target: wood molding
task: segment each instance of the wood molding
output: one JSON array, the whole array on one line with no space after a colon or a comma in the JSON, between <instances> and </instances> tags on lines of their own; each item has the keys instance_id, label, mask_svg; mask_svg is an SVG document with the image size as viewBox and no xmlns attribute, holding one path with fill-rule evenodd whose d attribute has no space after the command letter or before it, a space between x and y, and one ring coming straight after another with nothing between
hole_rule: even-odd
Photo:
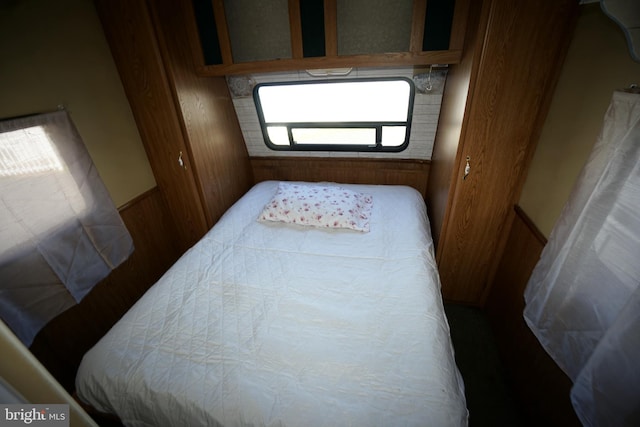
<instances>
[{"instance_id":1,"label":"wood molding","mask_svg":"<svg viewBox=\"0 0 640 427\"><path fill-rule=\"evenodd\" d=\"M231 43L227 23L223 0L212 0L215 20L222 59L224 65L228 65L233 64L233 59Z\"/></svg>"},{"instance_id":2,"label":"wood molding","mask_svg":"<svg viewBox=\"0 0 640 427\"><path fill-rule=\"evenodd\" d=\"M519 205L514 205L514 211L517 217L528 229L533 236L543 248L547 243L547 239L544 235Z\"/></svg>"},{"instance_id":3,"label":"wood molding","mask_svg":"<svg viewBox=\"0 0 640 427\"><path fill-rule=\"evenodd\" d=\"M303 58L303 43L302 32L301 17L300 4L299 0L289 0L288 4L289 12L289 20L291 39L291 44L292 58L297 58L295 59Z\"/></svg>"},{"instance_id":4,"label":"wood molding","mask_svg":"<svg viewBox=\"0 0 640 427\"><path fill-rule=\"evenodd\" d=\"M255 182L270 180L305 181L314 182L326 181L344 183L370 184L407 185L419 191L424 197L428 179L430 162L426 160L382 159L337 158L301 157L252 157L250 160L252 165Z\"/></svg>"},{"instance_id":5,"label":"wood molding","mask_svg":"<svg viewBox=\"0 0 640 427\"><path fill-rule=\"evenodd\" d=\"M524 291L533 270L546 243L546 239L520 207L516 206L512 212L512 226L485 305L485 309L491 324L504 367L525 416L534 425L571 427L580 425L571 405L569 394L572 385L571 381L544 350L526 324L523 317L524 303Z\"/></svg>"},{"instance_id":6,"label":"wood molding","mask_svg":"<svg viewBox=\"0 0 640 427\"><path fill-rule=\"evenodd\" d=\"M352 55L328 56L329 46L327 46L327 57L316 57L284 59L217 65L204 65L196 67L198 74L204 76L221 76L231 74L243 74L312 69L329 68L360 67L383 67L409 65L450 64L458 64L462 55L462 50L450 50L419 52L415 53L409 52L374 54Z\"/></svg>"},{"instance_id":7,"label":"wood molding","mask_svg":"<svg viewBox=\"0 0 640 427\"><path fill-rule=\"evenodd\" d=\"M175 244L177 240L175 227L159 189L155 187L133 200L119 210L122 218L133 239L135 249L130 257L107 277L95 286L91 292L79 303L50 321L36 336L30 350L61 384L71 393L74 388L76 371L83 356L143 294L175 261L181 253L180 248Z\"/></svg>"},{"instance_id":8,"label":"wood molding","mask_svg":"<svg viewBox=\"0 0 640 427\"><path fill-rule=\"evenodd\" d=\"M338 55L337 18L337 0L324 0L324 17L325 39L325 53L326 57L335 57Z\"/></svg>"},{"instance_id":9,"label":"wood molding","mask_svg":"<svg viewBox=\"0 0 640 427\"><path fill-rule=\"evenodd\" d=\"M127 212L131 209L135 209L138 204L149 197L153 197L155 193L159 192L159 188L157 186L150 189L135 197L119 207L118 206L118 211L121 216Z\"/></svg>"},{"instance_id":10,"label":"wood molding","mask_svg":"<svg viewBox=\"0 0 640 427\"><path fill-rule=\"evenodd\" d=\"M455 2L455 6L453 20L451 30L449 49L452 50L462 50L464 45L467 26L467 20L469 16L470 7L471 0L459 0Z\"/></svg>"},{"instance_id":11,"label":"wood molding","mask_svg":"<svg viewBox=\"0 0 640 427\"><path fill-rule=\"evenodd\" d=\"M415 53L422 51L425 26L425 18L427 7L427 0L413 0L412 23L409 51Z\"/></svg>"}]
</instances>

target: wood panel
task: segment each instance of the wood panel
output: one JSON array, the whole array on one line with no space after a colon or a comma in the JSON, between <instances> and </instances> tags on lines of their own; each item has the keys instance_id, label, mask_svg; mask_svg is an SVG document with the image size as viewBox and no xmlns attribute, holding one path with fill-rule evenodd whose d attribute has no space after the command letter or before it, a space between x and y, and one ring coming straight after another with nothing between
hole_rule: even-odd
<instances>
[{"instance_id":1,"label":"wood panel","mask_svg":"<svg viewBox=\"0 0 640 427\"><path fill-rule=\"evenodd\" d=\"M337 18L337 0L324 0L324 18L325 40L325 55L328 57L337 57L338 53L338 41Z\"/></svg>"},{"instance_id":2,"label":"wood panel","mask_svg":"<svg viewBox=\"0 0 640 427\"><path fill-rule=\"evenodd\" d=\"M302 32L301 17L300 4L299 0L288 0L290 30L291 38L291 44L292 58L303 58L303 43Z\"/></svg>"},{"instance_id":3,"label":"wood panel","mask_svg":"<svg viewBox=\"0 0 640 427\"><path fill-rule=\"evenodd\" d=\"M224 6L224 0L212 0L217 31L223 63L223 64L228 65L233 64L233 58L230 39Z\"/></svg>"},{"instance_id":4,"label":"wood panel","mask_svg":"<svg viewBox=\"0 0 640 427\"><path fill-rule=\"evenodd\" d=\"M465 115L466 125L462 130L461 141L456 162L457 169L451 184L450 203L446 213L447 219L438 243L437 259L440 270L444 298L451 301L477 305L483 305L496 266L495 261L500 255L506 239L509 212L519 196L541 127L547 111L577 16L578 4L572 0L548 0L523 3L511 0L493 0L490 4L487 29L484 38L482 53L469 108ZM466 156L470 158L471 174L463 181Z\"/></svg>"},{"instance_id":5,"label":"wood panel","mask_svg":"<svg viewBox=\"0 0 640 427\"><path fill-rule=\"evenodd\" d=\"M427 202L431 224L434 243L437 249L441 230L445 227L446 218L445 214L447 207L450 202L451 184L458 167L456 162L459 155L458 150L462 129L466 122L461 119L469 107L471 100L470 91L471 77L477 75L477 70L479 66L482 42L487 23L488 7L481 8L483 2L472 2L469 18L463 57L460 64L450 66L443 95L439 120L432 156L427 195Z\"/></svg>"},{"instance_id":6,"label":"wood panel","mask_svg":"<svg viewBox=\"0 0 640 427\"><path fill-rule=\"evenodd\" d=\"M121 216L133 239L135 249L132 255L103 280L78 304L55 318L40 331L29 349L52 374L69 392L73 392L76 372L82 357L140 297L175 261L181 252L176 244L176 230L164 201L158 188L154 188L120 209Z\"/></svg>"},{"instance_id":7,"label":"wood panel","mask_svg":"<svg viewBox=\"0 0 640 427\"><path fill-rule=\"evenodd\" d=\"M158 186L166 200L178 231L177 242L183 251L192 246L208 230L207 223L195 180L188 157L184 156L185 168L178 163L179 155L188 151L183 136L168 79L166 75L150 16L143 1L111 0L96 0L95 4L116 64Z\"/></svg>"},{"instance_id":8,"label":"wood panel","mask_svg":"<svg viewBox=\"0 0 640 427\"><path fill-rule=\"evenodd\" d=\"M413 0L412 19L412 25L411 30L409 51L415 53L422 51L425 23L425 18L427 7L427 0Z\"/></svg>"},{"instance_id":9,"label":"wood panel","mask_svg":"<svg viewBox=\"0 0 640 427\"><path fill-rule=\"evenodd\" d=\"M194 54L189 50L190 42L196 31L194 24L195 20L190 0L167 2L148 2L150 7L166 70L187 147L185 154L189 156L207 222L207 227L211 228L225 211L249 189L253 181L249 158L229 91L224 77L200 77L195 72Z\"/></svg>"},{"instance_id":10,"label":"wood panel","mask_svg":"<svg viewBox=\"0 0 640 427\"><path fill-rule=\"evenodd\" d=\"M453 51L458 50L462 50L466 39L466 28L473 28L473 26L469 27L467 23L467 19L474 19L473 15L469 14L471 3L476 3L476 7L480 5L481 2L469 0L457 0L455 3L453 20L451 30L449 49Z\"/></svg>"},{"instance_id":11,"label":"wood panel","mask_svg":"<svg viewBox=\"0 0 640 427\"><path fill-rule=\"evenodd\" d=\"M305 181L314 182L326 181L343 183L405 185L415 188L424 196L426 191L427 181L429 173L429 162L416 160L387 160L338 158L290 157L252 157L251 161L255 182L270 180Z\"/></svg>"},{"instance_id":12,"label":"wood panel","mask_svg":"<svg viewBox=\"0 0 640 427\"><path fill-rule=\"evenodd\" d=\"M197 72L203 76L220 76L224 75L273 72L297 70L354 67L383 67L409 65L450 64L455 64L459 62L462 55L462 50L448 50L444 51L430 51L414 53L408 52L376 54L350 55L285 59L216 65L201 65L197 67ZM327 44L325 50L329 56L331 46Z\"/></svg>"},{"instance_id":13,"label":"wood panel","mask_svg":"<svg viewBox=\"0 0 640 427\"><path fill-rule=\"evenodd\" d=\"M571 381L544 350L526 324L523 317L524 303L524 289L546 243L546 239L517 205L512 216L513 221L503 255L500 261L485 308L493 329L503 363L526 418L530 420L532 425L558 426L567 427L580 425L571 405L569 396Z\"/></svg>"}]
</instances>

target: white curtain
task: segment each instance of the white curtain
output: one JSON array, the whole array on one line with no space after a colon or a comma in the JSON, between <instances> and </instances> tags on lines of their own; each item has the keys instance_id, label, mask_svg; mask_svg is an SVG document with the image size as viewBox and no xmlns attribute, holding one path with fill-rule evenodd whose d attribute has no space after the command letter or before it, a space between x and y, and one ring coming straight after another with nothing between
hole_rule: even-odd
<instances>
[{"instance_id":1,"label":"white curtain","mask_svg":"<svg viewBox=\"0 0 640 427\"><path fill-rule=\"evenodd\" d=\"M125 227L80 137L66 111L0 121L0 317L28 347L37 333L50 320L82 299L106 275L129 256L133 249L132 239Z\"/></svg>"},{"instance_id":2,"label":"white curtain","mask_svg":"<svg viewBox=\"0 0 640 427\"><path fill-rule=\"evenodd\" d=\"M564 209L553 230L525 291L525 320L546 350L574 382L571 394L572 404L582 423L587 426L640 426L640 94L615 92L605 118L601 133Z\"/></svg>"}]
</instances>

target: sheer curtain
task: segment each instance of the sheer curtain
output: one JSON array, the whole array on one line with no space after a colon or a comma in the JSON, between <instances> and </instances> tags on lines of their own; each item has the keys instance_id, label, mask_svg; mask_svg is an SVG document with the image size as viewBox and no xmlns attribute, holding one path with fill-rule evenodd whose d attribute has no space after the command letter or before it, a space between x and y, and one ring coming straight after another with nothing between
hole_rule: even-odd
<instances>
[{"instance_id":1,"label":"sheer curtain","mask_svg":"<svg viewBox=\"0 0 640 427\"><path fill-rule=\"evenodd\" d=\"M66 111L30 116L0 122L0 317L28 347L37 333L46 323L81 300L106 275L129 256L133 249L132 239L125 227L80 137Z\"/></svg>"},{"instance_id":2,"label":"sheer curtain","mask_svg":"<svg viewBox=\"0 0 640 427\"><path fill-rule=\"evenodd\" d=\"M574 382L571 394L572 405L585 426L640 426L640 94L614 92L600 135L564 209L553 230L525 291L526 306L524 314L527 323L547 351Z\"/></svg>"}]
</instances>

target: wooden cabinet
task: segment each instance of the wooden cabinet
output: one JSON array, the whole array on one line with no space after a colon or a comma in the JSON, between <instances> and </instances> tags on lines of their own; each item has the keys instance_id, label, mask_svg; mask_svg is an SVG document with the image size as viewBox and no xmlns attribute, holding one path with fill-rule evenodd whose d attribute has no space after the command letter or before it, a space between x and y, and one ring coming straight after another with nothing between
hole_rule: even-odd
<instances>
[{"instance_id":1,"label":"wooden cabinet","mask_svg":"<svg viewBox=\"0 0 640 427\"><path fill-rule=\"evenodd\" d=\"M207 223L188 155L188 146L181 129L180 119L173 100L171 87L157 41L151 18L144 2L99 0L95 3L108 42L118 70L158 186L166 202L178 232L177 246L181 253L195 243L207 230ZM184 161L182 167L179 163L180 158Z\"/></svg>"},{"instance_id":2,"label":"wooden cabinet","mask_svg":"<svg viewBox=\"0 0 640 427\"><path fill-rule=\"evenodd\" d=\"M177 246L181 253L198 241L204 234L235 201L248 190L253 180L248 156L224 77L201 77L196 74L191 51L184 47L189 45L190 4L185 1L150 2L121 0L96 0L95 4L109 44L159 188L166 202L178 232Z\"/></svg>"},{"instance_id":3,"label":"wooden cabinet","mask_svg":"<svg viewBox=\"0 0 640 427\"><path fill-rule=\"evenodd\" d=\"M423 65L437 63L458 63L461 57L470 0L351 0L347 1L327 0L272 0L266 3L258 0L192 0L192 42L198 74L209 76L303 69L403 65Z\"/></svg>"},{"instance_id":4,"label":"wooden cabinet","mask_svg":"<svg viewBox=\"0 0 640 427\"><path fill-rule=\"evenodd\" d=\"M188 48L190 39L188 28L192 18L188 0L172 1L148 2L169 82L172 89L173 100L188 148L188 152L199 196L203 207L208 228L212 227L230 206L238 200L253 185L253 178L247 150L226 81L224 77L203 77L196 74L194 57Z\"/></svg>"},{"instance_id":5,"label":"wooden cabinet","mask_svg":"<svg viewBox=\"0 0 640 427\"><path fill-rule=\"evenodd\" d=\"M434 235L437 240L437 259L442 281L443 296L447 300L482 306L502 251L509 227L510 213L519 196L568 46L577 15L577 3L573 0L542 0L534 2L522 2L514 0L486 0L478 13L479 23L477 31L470 36L468 49L458 69L452 67L443 101L439 130L436 138L427 198L434 225ZM469 161L469 175L464 179L467 157Z\"/></svg>"}]
</instances>

